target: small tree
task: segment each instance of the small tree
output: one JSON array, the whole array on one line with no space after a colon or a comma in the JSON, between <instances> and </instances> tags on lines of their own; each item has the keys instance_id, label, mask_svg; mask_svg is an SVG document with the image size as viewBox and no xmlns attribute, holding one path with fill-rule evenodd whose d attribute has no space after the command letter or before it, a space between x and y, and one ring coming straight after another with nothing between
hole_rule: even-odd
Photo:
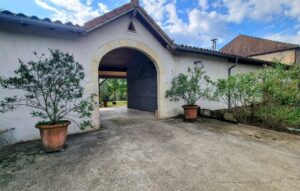
<instances>
[{"instance_id":1,"label":"small tree","mask_svg":"<svg viewBox=\"0 0 300 191\"><path fill-rule=\"evenodd\" d=\"M119 79L119 91L120 99L122 100L126 99L124 100L127 100L127 83L126 79Z\"/></svg>"},{"instance_id":2,"label":"small tree","mask_svg":"<svg viewBox=\"0 0 300 191\"><path fill-rule=\"evenodd\" d=\"M100 91L101 99L103 100L107 100L108 97L113 96L113 101L115 101L119 98L122 99L126 99L127 87L127 83L126 79L108 79L100 85Z\"/></svg>"},{"instance_id":3,"label":"small tree","mask_svg":"<svg viewBox=\"0 0 300 191\"><path fill-rule=\"evenodd\" d=\"M84 74L82 65L75 61L72 55L56 50L50 50L50 57L47 58L43 53L40 57L35 51L34 54L38 61L30 61L26 63L19 59L20 67L15 72L15 76L6 79L2 78L0 80L0 84L4 89L15 90L22 90L26 93L22 95L19 94L15 96L3 98L0 102L0 111L5 112L12 110L19 106L26 106L33 108L32 115L41 119L42 123L51 124L55 124L60 123L60 121L67 118L67 116L75 116L82 119L79 127L84 128L91 125L89 121L93 107L92 101L88 99L83 99L83 88L80 83L84 78Z\"/></svg>"},{"instance_id":4,"label":"small tree","mask_svg":"<svg viewBox=\"0 0 300 191\"><path fill-rule=\"evenodd\" d=\"M257 103L261 102L262 98L262 94L261 93L260 88L258 88L259 81L257 77L256 73L249 73L245 74L240 74L228 77L227 79L219 79L215 84L216 86L215 97L227 104L228 103L233 108L240 108L233 110L234 114L239 121L245 122L249 116L254 116L255 108ZM229 102L230 99L230 104Z\"/></svg>"},{"instance_id":5,"label":"small tree","mask_svg":"<svg viewBox=\"0 0 300 191\"><path fill-rule=\"evenodd\" d=\"M216 87L215 95L219 100L223 100L226 104L229 98L231 99L232 111L238 121L242 122L257 121L262 121L267 126L276 128L280 127L293 126L299 128L300 124L300 65L295 64L291 66L284 65L279 63L274 63L273 65L250 73L235 75L225 79L220 79L215 83Z\"/></svg>"},{"instance_id":6,"label":"small tree","mask_svg":"<svg viewBox=\"0 0 300 191\"><path fill-rule=\"evenodd\" d=\"M277 128L288 127L286 126L300 128L300 65L296 64L289 66L280 63L276 63L271 67L267 67L263 70L257 72L257 75L261 82L258 85L263 95L263 102L257 110L257 116L261 118L268 127Z\"/></svg>"},{"instance_id":7,"label":"small tree","mask_svg":"<svg viewBox=\"0 0 300 191\"><path fill-rule=\"evenodd\" d=\"M110 90L109 92L108 83L107 84L108 80L105 80L104 82L99 85L100 93L100 101L99 99L100 103L102 101L109 101L109 98L111 94Z\"/></svg>"},{"instance_id":8,"label":"small tree","mask_svg":"<svg viewBox=\"0 0 300 191\"><path fill-rule=\"evenodd\" d=\"M177 76L172 79L170 89L166 91L165 97L169 99L171 101L178 101L181 99L183 100L185 105L192 105L190 106L196 105L196 103L199 99L203 98L204 99L212 99L212 98L211 94L210 96L211 88L210 84L212 83L209 77L205 75L205 73L201 68L197 67L195 67L193 71L189 68L188 69L188 74L185 74L181 73Z\"/></svg>"},{"instance_id":9,"label":"small tree","mask_svg":"<svg viewBox=\"0 0 300 191\"><path fill-rule=\"evenodd\" d=\"M118 79L111 79L113 80L109 81L108 85L107 83L109 91L112 92L113 96L113 101L116 101L117 99L117 92L118 90L120 85Z\"/></svg>"}]
</instances>

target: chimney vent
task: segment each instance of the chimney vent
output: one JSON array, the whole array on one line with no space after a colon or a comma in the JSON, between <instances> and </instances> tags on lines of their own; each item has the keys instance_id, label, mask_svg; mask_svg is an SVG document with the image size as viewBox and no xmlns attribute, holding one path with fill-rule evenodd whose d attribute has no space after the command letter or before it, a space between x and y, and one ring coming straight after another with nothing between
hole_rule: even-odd
<instances>
[{"instance_id":1,"label":"chimney vent","mask_svg":"<svg viewBox=\"0 0 300 191\"><path fill-rule=\"evenodd\" d=\"M139 4L139 0L131 0L131 4L135 5L133 6L138 6Z\"/></svg>"},{"instance_id":2,"label":"chimney vent","mask_svg":"<svg viewBox=\"0 0 300 191\"><path fill-rule=\"evenodd\" d=\"M210 40L212 41L212 50L216 51L216 44L218 39L214 39Z\"/></svg>"}]
</instances>

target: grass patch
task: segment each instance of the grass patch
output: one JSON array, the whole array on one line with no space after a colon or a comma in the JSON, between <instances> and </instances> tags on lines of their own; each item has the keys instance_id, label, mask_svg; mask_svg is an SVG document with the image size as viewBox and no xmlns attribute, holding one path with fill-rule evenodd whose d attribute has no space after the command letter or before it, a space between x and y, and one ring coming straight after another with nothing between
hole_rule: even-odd
<instances>
[{"instance_id":1,"label":"grass patch","mask_svg":"<svg viewBox=\"0 0 300 191\"><path fill-rule=\"evenodd\" d=\"M127 101L116 101L116 102L115 106L110 100L108 103L108 107L118 107L127 106Z\"/></svg>"}]
</instances>

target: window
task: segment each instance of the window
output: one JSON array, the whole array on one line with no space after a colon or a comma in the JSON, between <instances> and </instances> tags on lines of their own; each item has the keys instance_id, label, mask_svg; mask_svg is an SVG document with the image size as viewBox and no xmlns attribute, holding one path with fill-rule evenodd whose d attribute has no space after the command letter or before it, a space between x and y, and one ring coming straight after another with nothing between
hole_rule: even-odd
<instances>
[{"instance_id":1,"label":"window","mask_svg":"<svg viewBox=\"0 0 300 191\"><path fill-rule=\"evenodd\" d=\"M132 32L136 32L135 26L134 25L132 21L131 20L128 26L128 31Z\"/></svg>"}]
</instances>

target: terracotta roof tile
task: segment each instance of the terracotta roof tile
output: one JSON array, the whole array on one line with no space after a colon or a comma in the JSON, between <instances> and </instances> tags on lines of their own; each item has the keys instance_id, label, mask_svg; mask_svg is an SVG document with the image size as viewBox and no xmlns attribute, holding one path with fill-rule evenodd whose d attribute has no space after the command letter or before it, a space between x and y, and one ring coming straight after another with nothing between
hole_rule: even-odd
<instances>
[{"instance_id":1,"label":"terracotta roof tile","mask_svg":"<svg viewBox=\"0 0 300 191\"><path fill-rule=\"evenodd\" d=\"M84 28L87 30L93 29L93 28L106 22L120 15L129 11L134 8L134 5L131 3L127 3L122 6L111 11L106 14L103 15L95 18L89 21L84 24Z\"/></svg>"},{"instance_id":2,"label":"terracotta roof tile","mask_svg":"<svg viewBox=\"0 0 300 191\"><path fill-rule=\"evenodd\" d=\"M260 38L243 35L239 35L229 43L223 47L220 51L223 52L247 57L250 56L280 51L292 49L300 48L299 45L269 40Z\"/></svg>"},{"instance_id":3,"label":"terracotta roof tile","mask_svg":"<svg viewBox=\"0 0 300 191\"><path fill-rule=\"evenodd\" d=\"M253 58L245 57L243 56L230 53L208 49L198 47L190 46L185 45L175 44L175 49L181 51L194 52L202 54L216 56L232 59L236 59L251 63L254 63L258 65L264 65L264 64L268 65L272 64L272 62L260 60Z\"/></svg>"}]
</instances>

